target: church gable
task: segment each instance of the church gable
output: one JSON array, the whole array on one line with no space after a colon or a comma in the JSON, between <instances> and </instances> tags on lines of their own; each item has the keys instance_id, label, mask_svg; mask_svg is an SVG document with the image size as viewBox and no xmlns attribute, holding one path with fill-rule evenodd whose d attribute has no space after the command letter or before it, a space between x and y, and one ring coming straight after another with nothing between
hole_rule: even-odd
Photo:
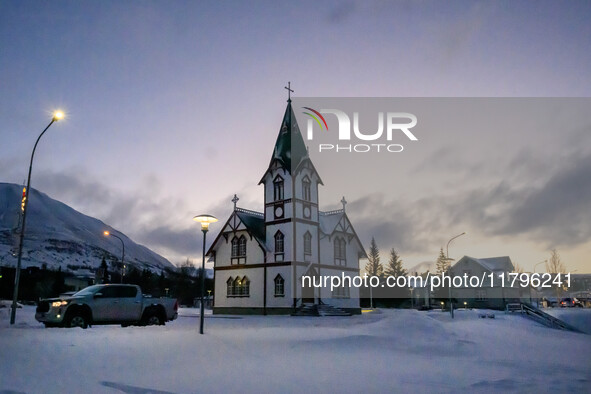
<instances>
[{"instance_id":1,"label":"church gable","mask_svg":"<svg viewBox=\"0 0 591 394\"><path fill-rule=\"evenodd\" d=\"M265 242L265 236L264 215L258 212L246 210L241 208L236 208L212 244L206 255L210 255L214 253L218 254L217 250L224 245L229 245L231 258L246 255L243 251L247 244L253 242L266 253L267 249ZM238 259L237 263L244 263L244 259Z\"/></svg>"},{"instance_id":2,"label":"church gable","mask_svg":"<svg viewBox=\"0 0 591 394\"><path fill-rule=\"evenodd\" d=\"M320 227L322 234L322 238L326 238L329 243L334 243L335 239L345 240L347 244L354 242L357 246L359 253L358 253L360 257L367 257L367 255L362 244L355 231L344 209L342 210L338 210L326 212L321 212L320 219Z\"/></svg>"}]
</instances>

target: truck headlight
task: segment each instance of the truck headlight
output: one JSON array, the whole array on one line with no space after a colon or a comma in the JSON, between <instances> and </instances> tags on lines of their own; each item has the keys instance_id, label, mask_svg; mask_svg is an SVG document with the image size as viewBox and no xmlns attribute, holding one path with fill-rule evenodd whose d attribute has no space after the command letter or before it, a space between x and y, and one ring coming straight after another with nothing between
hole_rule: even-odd
<instances>
[{"instance_id":1,"label":"truck headlight","mask_svg":"<svg viewBox=\"0 0 591 394\"><path fill-rule=\"evenodd\" d=\"M51 306L56 308L59 307L63 306L68 304L68 301L56 301L52 302Z\"/></svg>"}]
</instances>

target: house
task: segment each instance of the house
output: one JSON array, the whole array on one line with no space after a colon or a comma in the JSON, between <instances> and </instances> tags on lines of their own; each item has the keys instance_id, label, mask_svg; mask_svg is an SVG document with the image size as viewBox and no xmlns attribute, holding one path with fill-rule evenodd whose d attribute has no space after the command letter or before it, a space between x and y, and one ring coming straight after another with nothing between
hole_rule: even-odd
<instances>
[{"instance_id":1,"label":"house","mask_svg":"<svg viewBox=\"0 0 591 394\"><path fill-rule=\"evenodd\" d=\"M489 258L476 258L464 256L451 267L449 275L453 277L466 277L469 281L463 281L462 286L452 288L452 300L455 300L456 307L464 307L504 309L506 304L524 301L529 301L530 291L529 287L521 287L517 281L511 286L512 279L508 274L514 272L514 265L508 256ZM477 286L475 278L470 285L469 278L476 277L480 283Z\"/></svg>"},{"instance_id":2,"label":"house","mask_svg":"<svg viewBox=\"0 0 591 394\"><path fill-rule=\"evenodd\" d=\"M325 212L321 211L318 196L318 187L324 184L310 158L289 99L272 154L271 160L258 185L264 185L264 205L261 212L237 207L238 197L233 196L234 209L206 254L214 263L214 314L287 314L304 304L317 304L324 303L355 313L360 313L359 288L343 286L331 290L326 287L302 286L302 275L317 278L333 275L352 277L359 275L359 260L367 256L345 210L346 200L342 199L342 209Z\"/></svg>"}]
</instances>

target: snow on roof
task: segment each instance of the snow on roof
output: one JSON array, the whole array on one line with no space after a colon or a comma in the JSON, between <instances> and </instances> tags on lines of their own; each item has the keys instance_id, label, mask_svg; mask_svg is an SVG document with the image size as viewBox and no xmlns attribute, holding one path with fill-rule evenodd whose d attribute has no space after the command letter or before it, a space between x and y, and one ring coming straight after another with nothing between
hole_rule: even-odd
<instances>
[{"instance_id":1,"label":"snow on roof","mask_svg":"<svg viewBox=\"0 0 591 394\"><path fill-rule=\"evenodd\" d=\"M506 272L510 272L514 270L514 265L513 265L509 256L504 256L488 258L475 258L468 256L464 256L456 264L456 265L461 261L467 259L471 260L482 266L486 269L493 272L501 271Z\"/></svg>"},{"instance_id":2,"label":"snow on roof","mask_svg":"<svg viewBox=\"0 0 591 394\"><path fill-rule=\"evenodd\" d=\"M326 234L332 234L338 223L344 214L344 210L340 209L341 210L337 210L325 212L319 212L319 222L321 231Z\"/></svg>"},{"instance_id":3,"label":"snow on roof","mask_svg":"<svg viewBox=\"0 0 591 394\"><path fill-rule=\"evenodd\" d=\"M243 223L252 234L261 246L265 247L266 234L265 227L264 218L264 214L259 212L249 210L241 208L236 208L235 213Z\"/></svg>"}]
</instances>

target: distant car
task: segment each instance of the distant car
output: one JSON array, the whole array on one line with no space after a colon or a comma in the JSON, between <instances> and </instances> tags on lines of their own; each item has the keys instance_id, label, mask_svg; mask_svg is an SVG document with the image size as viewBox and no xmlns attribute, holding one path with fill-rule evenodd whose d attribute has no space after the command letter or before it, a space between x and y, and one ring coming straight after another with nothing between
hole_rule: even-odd
<instances>
[{"instance_id":1,"label":"distant car","mask_svg":"<svg viewBox=\"0 0 591 394\"><path fill-rule=\"evenodd\" d=\"M142 325L164 325L166 321L177 319L178 303L176 299L168 298L150 298L143 295L139 286L122 284L102 284L88 287L70 296L41 300L38 305L35 317L37 321L44 323L47 327L58 326L86 328L90 324L120 324L124 326L137 324Z\"/></svg>"},{"instance_id":2,"label":"distant car","mask_svg":"<svg viewBox=\"0 0 591 394\"><path fill-rule=\"evenodd\" d=\"M583 307L583 304L576 298L572 298L568 297L570 298L565 298L561 300L560 305L562 307Z\"/></svg>"}]
</instances>

